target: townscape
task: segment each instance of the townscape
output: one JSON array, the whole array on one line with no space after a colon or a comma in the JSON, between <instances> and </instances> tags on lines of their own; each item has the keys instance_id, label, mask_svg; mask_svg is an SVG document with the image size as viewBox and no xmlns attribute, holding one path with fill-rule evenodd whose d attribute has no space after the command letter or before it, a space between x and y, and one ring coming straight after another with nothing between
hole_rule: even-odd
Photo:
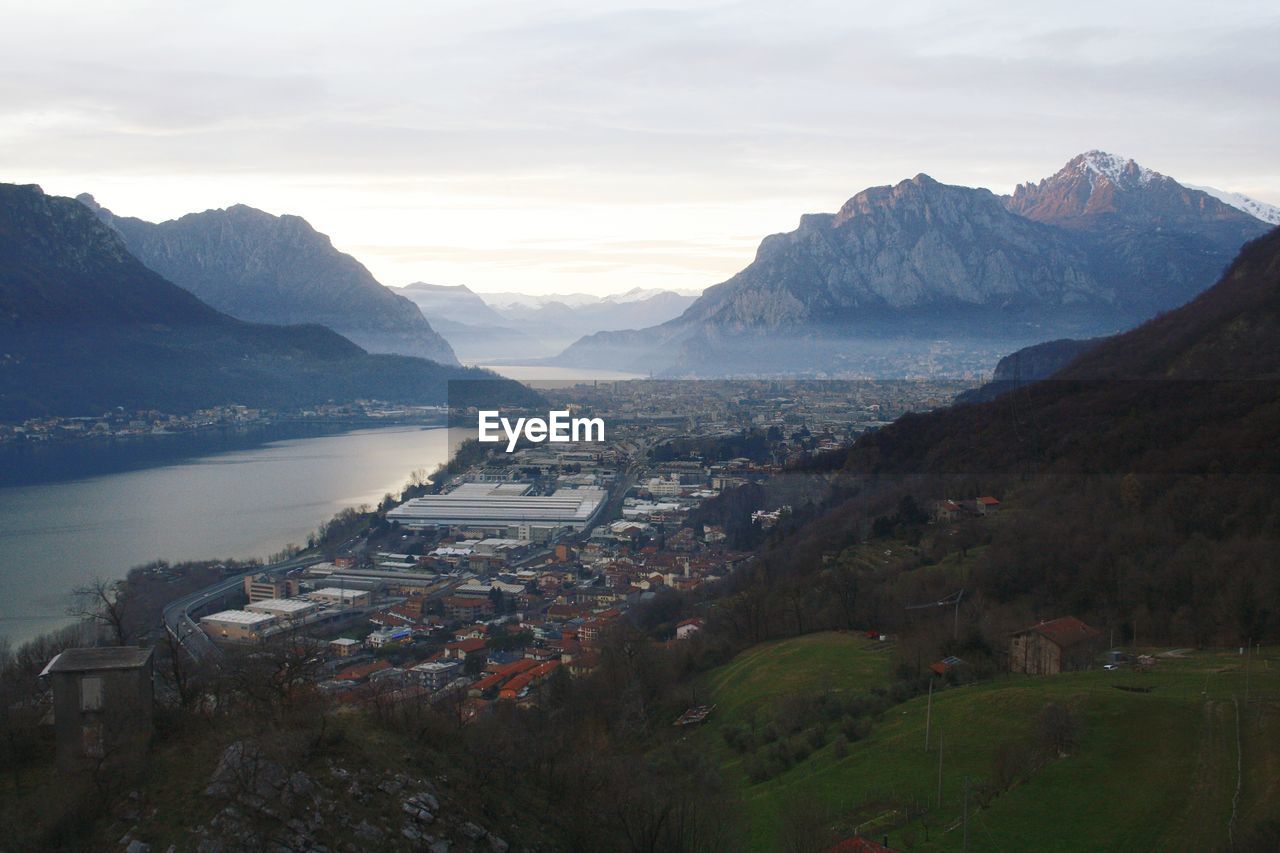
<instances>
[{"instance_id":1,"label":"townscape","mask_svg":"<svg viewBox=\"0 0 1280 853\"><path fill-rule=\"evenodd\" d=\"M381 532L367 530L298 564L244 575L242 584L216 599L202 598L194 621L215 646L247 646L280 639L306 644L323 660L311 673L319 689L342 703L436 701L465 693L468 714L482 713L492 701L538 702L539 688L558 672L582 675L598 666L600 642L634 607L651 603L665 591L691 593L724 580L752 558L751 545L792 511L788 504L762 506L743 516L747 529L714 523L690 524L705 502L740 487L765 484L808 457L840 452L860 433L883 425L913 407L938 405L956 392L955 383L632 381L556 388L546 394L605 417L611 426L610 441L486 453L471 468L442 479L437 493L412 497L385 510ZM668 642L688 639L705 621L695 615L663 629ZM190 641L193 654L212 653L201 641Z\"/></svg>"},{"instance_id":2,"label":"townscape","mask_svg":"<svg viewBox=\"0 0 1280 853\"><path fill-rule=\"evenodd\" d=\"M730 2L97 4L13 4L0 27L0 747L0 852L81 853L903 853L919 851L1276 851L1280 849L1280 130L1280 7L1273 3L879 4Z\"/></svg>"}]
</instances>

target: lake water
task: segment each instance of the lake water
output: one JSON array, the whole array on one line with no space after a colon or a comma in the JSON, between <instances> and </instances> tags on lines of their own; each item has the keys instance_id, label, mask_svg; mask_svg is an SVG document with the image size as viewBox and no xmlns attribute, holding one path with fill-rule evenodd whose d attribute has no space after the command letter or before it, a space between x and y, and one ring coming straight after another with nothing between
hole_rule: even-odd
<instances>
[{"instance_id":1,"label":"lake water","mask_svg":"<svg viewBox=\"0 0 1280 853\"><path fill-rule=\"evenodd\" d=\"M443 428L387 427L316 437L275 441L256 447L221 452L176 463L68 481L0 487L0 634L15 644L65 624L68 591L94 577L121 578L132 567L161 558L173 562L202 559L266 557L292 543L304 543L308 534L344 507L376 503L388 492L397 492L419 467L432 471L449 457L449 431Z\"/></svg>"}]
</instances>

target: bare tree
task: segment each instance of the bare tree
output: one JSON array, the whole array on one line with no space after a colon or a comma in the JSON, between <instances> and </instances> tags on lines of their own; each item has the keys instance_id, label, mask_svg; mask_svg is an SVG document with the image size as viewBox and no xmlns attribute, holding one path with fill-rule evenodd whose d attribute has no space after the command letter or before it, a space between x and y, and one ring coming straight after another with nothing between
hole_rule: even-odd
<instances>
[{"instance_id":1,"label":"bare tree","mask_svg":"<svg viewBox=\"0 0 1280 853\"><path fill-rule=\"evenodd\" d=\"M127 645L135 636L136 620L125 592L125 584L117 580L110 581L97 576L90 583L72 590L72 603L67 610L67 615L90 622L107 629L116 645Z\"/></svg>"}]
</instances>

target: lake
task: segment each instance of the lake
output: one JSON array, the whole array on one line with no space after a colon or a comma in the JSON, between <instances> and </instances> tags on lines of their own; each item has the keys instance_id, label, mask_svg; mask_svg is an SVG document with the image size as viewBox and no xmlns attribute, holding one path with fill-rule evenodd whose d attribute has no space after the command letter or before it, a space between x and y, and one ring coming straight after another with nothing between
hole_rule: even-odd
<instances>
[{"instance_id":1,"label":"lake","mask_svg":"<svg viewBox=\"0 0 1280 853\"><path fill-rule=\"evenodd\" d=\"M401 426L274 441L254 447L223 451L170 464L52 483L0 487L0 634L15 644L68 623L65 613L69 591L95 577L122 578L131 567L158 559L174 562L203 559L266 557L292 543L304 543L308 534L344 507L376 503L388 492L398 492L416 468L431 471L447 460L450 451L448 429Z\"/></svg>"}]
</instances>

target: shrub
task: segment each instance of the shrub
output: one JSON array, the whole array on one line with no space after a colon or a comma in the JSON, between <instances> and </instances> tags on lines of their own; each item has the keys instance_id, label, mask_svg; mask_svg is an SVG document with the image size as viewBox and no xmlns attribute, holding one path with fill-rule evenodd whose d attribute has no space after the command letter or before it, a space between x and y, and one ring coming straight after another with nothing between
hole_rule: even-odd
<instances>
[{"instance_id":1,"label":"shrub","mask_svg":"<svg viewBox=\"0 0 1280 853\"><path fill-rule=\"evenodd\" d=\"M1051 755L1067 755L1078 745L1081 732L1081 724L1076 714L1068 707L1055 703L1049 703L1040 712L1037 722L1037 742L1040 747Z\"/></svg>"}]
</instances>

